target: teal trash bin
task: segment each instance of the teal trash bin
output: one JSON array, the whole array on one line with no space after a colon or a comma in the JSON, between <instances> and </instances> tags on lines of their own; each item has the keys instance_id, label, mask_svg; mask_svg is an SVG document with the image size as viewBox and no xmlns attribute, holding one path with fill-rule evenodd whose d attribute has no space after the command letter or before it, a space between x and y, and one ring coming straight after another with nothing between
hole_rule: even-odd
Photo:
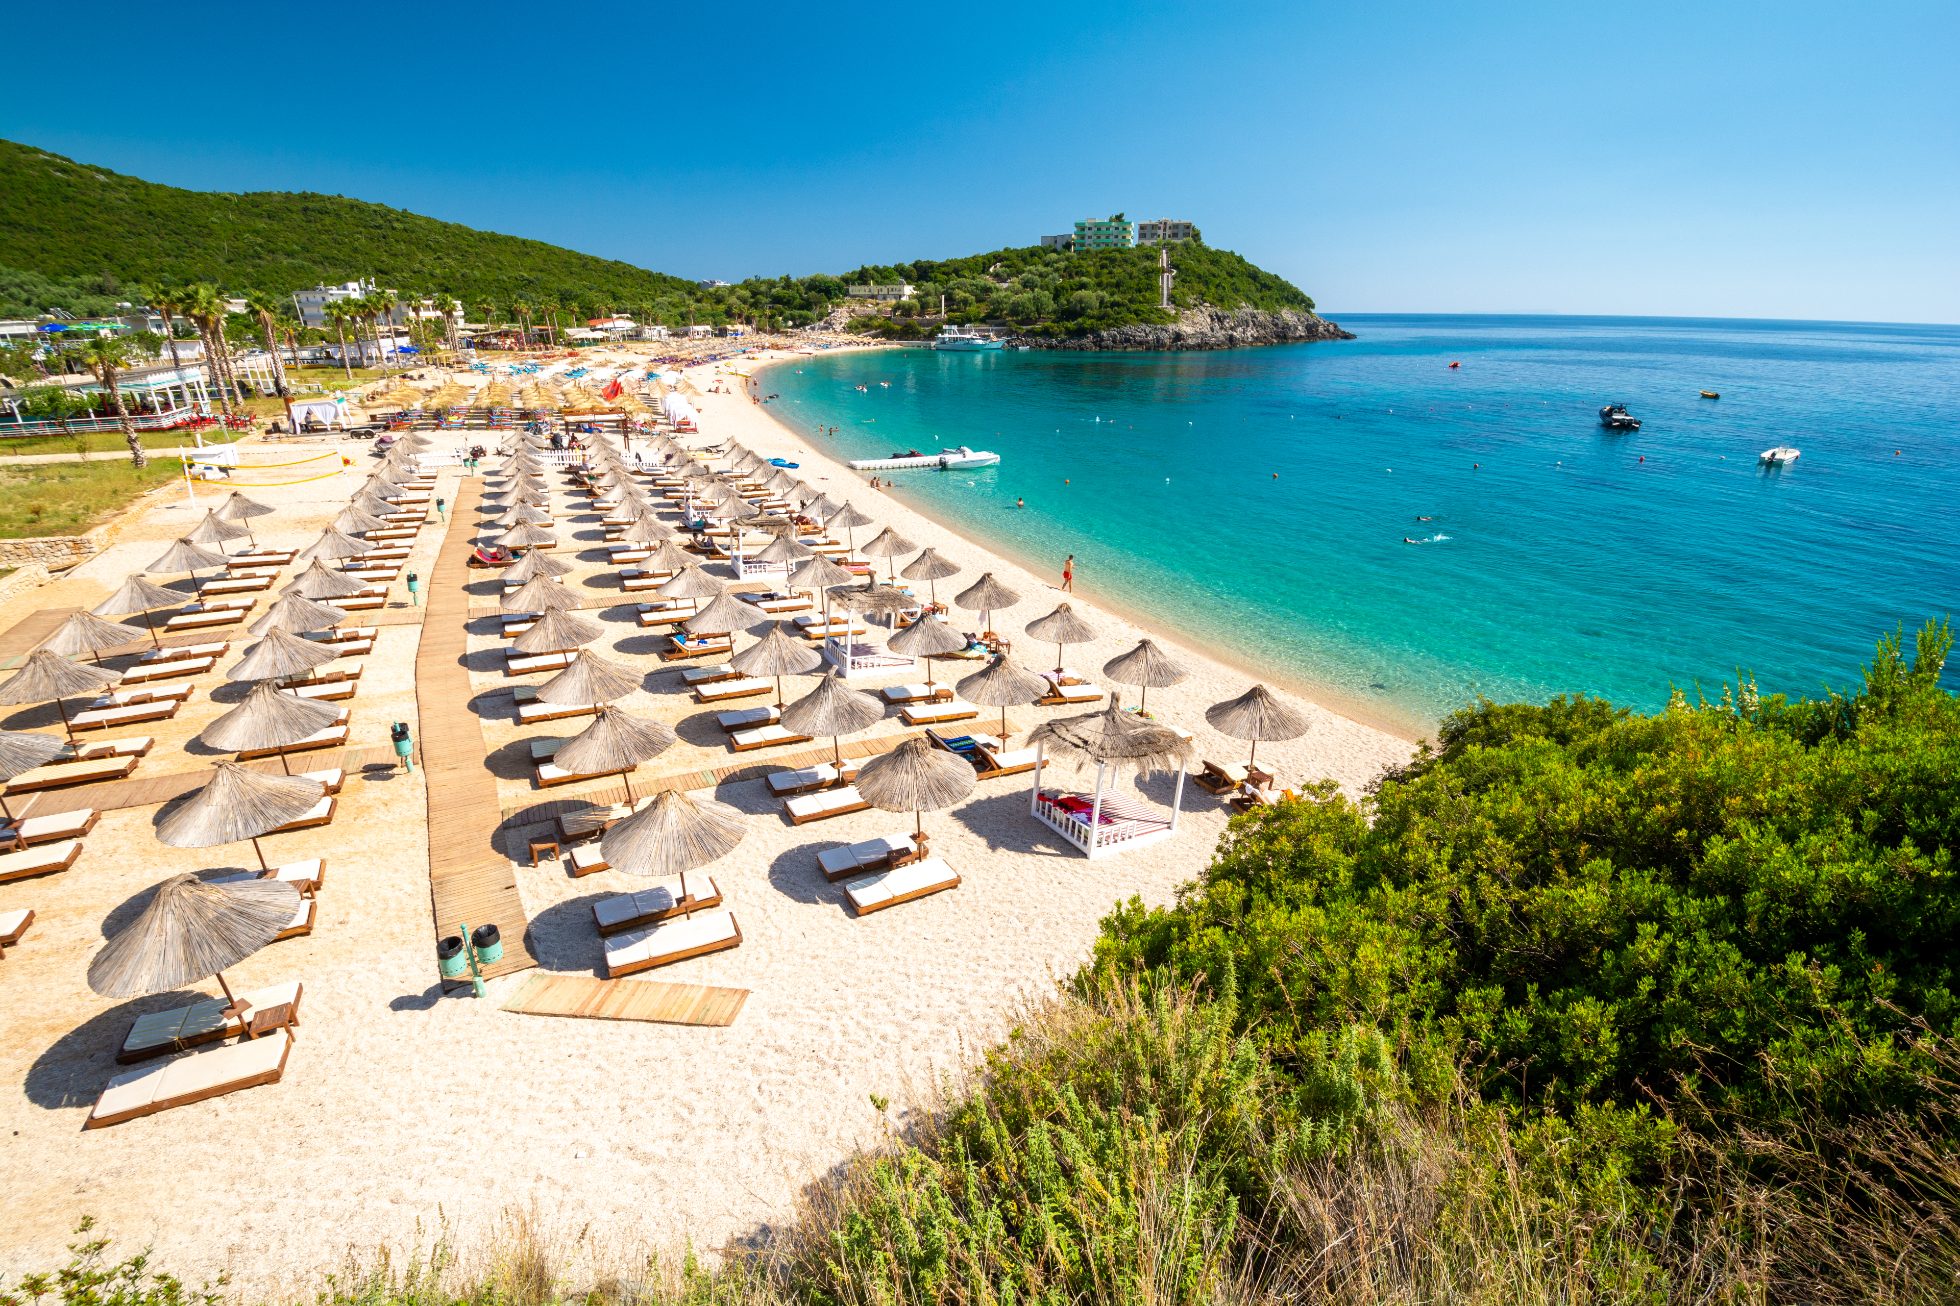
<instances>
[{"instance_id":1,"label":"teal trash bin","mask_svg":"<svg viewBox=\"0 0 1960 1306\"><path fill-rule=\"evenodd\" d=\"M503 952L499 928L493 924L487 924L474 929L471 937L479 966L492 966L501 959Z\"/></svg>"},{"instance_id":2,"label":"teal trash bin","mask_svg":"<svg viewBox=\"0 0 1960 1306\"><path fill-rule=\"evenodd\" d=\"M464 940L459 936L446 936L439 940L437 951L440 975L445 980L457 980L469 975L469 959L464 947Z\"/></svg>"}]
</instances>

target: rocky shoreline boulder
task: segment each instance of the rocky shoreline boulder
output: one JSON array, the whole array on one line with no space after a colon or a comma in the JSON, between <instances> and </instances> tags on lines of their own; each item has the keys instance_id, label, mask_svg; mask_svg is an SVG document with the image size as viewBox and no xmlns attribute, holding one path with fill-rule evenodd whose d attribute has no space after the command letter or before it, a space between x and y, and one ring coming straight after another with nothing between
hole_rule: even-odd
<instances>
[{"instance_id":1,"label":"rocky shoreline boulder","mask_svg":"<svg viewBox=\"0 0 1960 1306\"><path fill-rule=\"evenodd\" d=\"M1239 309L1230 311L1208 307L1181 310L1175 322L1159 325L1132 325L1065 339L1022 337L1013 342L1035 348L1066 350L1137 350L1144 351L1209 350L1310 341L1353 339L1352 333L1310 311Z\"/></svg>"}]
</instances>

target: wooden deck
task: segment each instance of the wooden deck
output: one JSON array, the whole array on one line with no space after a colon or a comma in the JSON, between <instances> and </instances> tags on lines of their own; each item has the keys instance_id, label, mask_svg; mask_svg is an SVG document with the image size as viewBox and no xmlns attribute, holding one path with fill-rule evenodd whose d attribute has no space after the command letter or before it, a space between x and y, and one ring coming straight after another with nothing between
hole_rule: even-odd
<instances>
[{"instance_id":1,"label":"wooden deck","mask_svg":"<svg viewBox=\"0 0 1960 1306\"><path fill-rule=\"evenodd\" d=\"M727 1026L733 1023L750 992L743 989L626 979L602 980L583 975L541 974L532 977L504 1003L503 1010L533 1014L707 1026Z\"/></svg>"},{"instance_id":2,"label":"wooden deck","mask_svg":"<svg viewBox=\"0 0 1960 1306\"><path fill-rule=\"evenodd\" d=\"M0 667L10 668L18 665L34 647L52 635L62 622L79 609L70 607L36 609L0 634Z\"/></svg>"},{"instance_id":3,"label":"wooden deck","mask_svg":"<svg viewBox=\"0 0 1960 1306\"><path fill-rule=\"evenodd\" d=\"M470 530L450 530L429 576L416 664L416 682L421 751L428 794L428 840L433 920L438 939L462 926L497 925L505 956L483 972L489 978L536 966L525 944L528 921L516 883L516 868L494 843L502 813L496 783L486 764L488 750L478 718L468 707L472 692L464 662L470 597L462 587L473 578L466 565L473 543ZM481 481L465 478L456 490L450 518L466 522L481 502Z\"/></svg>"},{"instance_id":4,"label":"wooden deck","mask_svg":"<svg viewBox=\"0 0 1960 1306\"><path fill-rule=\"evenodd\" d=\"M150 761L146 758L132 777L70 788L42 791L10 800L10 805L18 816L90 807L103 811L162 804L201 787L212 777L210 768L143 775L142 766ZM364 769L379 765L394 768L398 762L391 747L365 747L292 754L288 760L294 773L340 767L350 779ZM271 774L285 773L278 759L244 763L248 768Z\"/></svg>"}]
</instances>

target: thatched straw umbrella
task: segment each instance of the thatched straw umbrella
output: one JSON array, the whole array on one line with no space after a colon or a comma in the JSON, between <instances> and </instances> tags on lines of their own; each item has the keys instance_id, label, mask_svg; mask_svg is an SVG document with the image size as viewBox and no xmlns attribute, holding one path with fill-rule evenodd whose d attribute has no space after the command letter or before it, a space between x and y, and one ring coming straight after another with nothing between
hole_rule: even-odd
<instances>
[{"instance_id":1,"label":"thatched straw umbrella","mask_svg":"<svg viewBox=\"0 0 1960 1306\"><path fill-rule=\"evenodd\" d=\"M205 848L249 839L262 869L270 869L258 842L259 838L305 815L321 802L322 792L318 782L301 777L270 775L233 762L215 762L211 781L178 804L161 808L154 819L157 838L169 846L183 848Z\"/></svg>"},{"instance_id":2,"label":"thatched straw umbrella","mask_svg":"<svg viewBox=\"0 0 1960 1306\"><path fill-rule=\"evenodd\" d=\"M255 501L235 490L216 509L217 516L224 521L236 523L244 526L252 543L256 548L255 537L249 536L251 519L273 514L276 510L272 507Z\"/></svg>"},{"instance_id":3,"label":"thatched straw umbrella","mask_svg":"<svg viewBox=\"0 0 1960 1306\"><path fill-rule=\"evenodd\" d=\"M925 664L929 692L935 689L931 658L965 650L967 643L966 638L936 616L926 615L886 639L887 647L892 651L921 659Z\"/></svg>"},{"instance_id":4,"label":"thatched straw umbrella","mask_svg":"<svg viewBox=\"0 0 1960 1306\"><path fill-rule=\"evenodd\" d=\"M1137 711L1142 712L1147 702L1147 690L1152 687L1163 688L1175 685L1187 679L1189 673L1155 645L1151 639L1143 638L1133 649L1110 660L1103 666L1104 674L1117 683L1137 687L1142 690Z\"/></svg>"},{"instance_id":5,"label":"thatched straw umbrella","mask_svg":"<svg viewBox=\"0 0 1960 1306\"><path fill-rule=\"evenodd\" d=\"M974 584L955 596L954 603L963 609L982 612L984 634L992 634L991 626L993 613L1013 606L1020 601L1020 596L994 577L993 573L987 571Z\"/></svg>"},{"instance_id":6,"label":"thatched straw umbrella","mask_svg":"<svg viewBox=\"0 0 1960 1306\"><path fill-rule=\"evenodd\" d=\"M888 559L888 580L896 581L895 561L897 557L910 552L917 546L897 533L894 528L888 527L864 545L862 553L867 557Z\"/></svg>"},{"instance_id":7,"label":"thatched straw umbrella","mask_svg":"<svg viewBox=\"0 0 1960 1306\"><path fill-rule=\"evenodd\" d=\"M642 570L646 572L668 571L677 575L691 566L698 566L698 560L668 537L659 542L649 557L640 564Z\"/></svg>"},{"instance_id":8,"label":"thatched straw umbrella","mask_svg":"<svg viewBox=\"0 0 1960 1306\"><path fill-rule=\"evenodd\" d=\"M630 777L630 769L664 751L676 742L677 734L664 724L632 716L611 703L600 703L592 724L579 734L559 747L552 760L565 771L580 775L619 774L625 786L629 805L634 801Z\"/></svg>"},{"instance_id":9,"label":"thatched straw umbrella","mask_svg":"<svg viewBox=\"0 0 1960 1306\"><path fill-rule=\"evenodd\" d=\"M930 601L936 606L936 580L958 575L960 567L939 555L931 548L926 548L898 574L904 578L913 581L926 580L929 584Z\"/></svg>"},{"instance_id":10,"label":"thatched straw umbrella","mask_svg":"<svg viewBox=\"0 0 1960 1306\"><path fill-rule=\"evenodd\" d=\"M140 640L146 628L109 620L88 611L77 611L64 620L56 630L36 647L62 655L86 654L99 665L101 653Z\"/></svg>"},{"instance_id":11,"label":"thatched straw umbrella","mask_svg":"<svg viewBox=\"0 0 1960 1306\"><path fill-rule=\"evenodd\" d=\"M627 544L657 545L670 541L674 532L651 514L643 514L628 524L621 532L620 542Z\"/></svg>"},{"instance_id":12,"label":"thatched straw umbrella","mask_svg":"<svg viewBox=\"0 0 1960 1306\"><path fill-rule=\"evenodd\" d=\"M556 578L570 573L574 569L570 564L543 551L532 550L523 554L517 561L502 571L502 580L514 581L520 584L539 578Z\"/></svg>"},{"instance_id":13,"label":"thatched straw umbrella","mask_svg":"<svg viewBox=\"0 0 1960 1306\"><path fill-rule=\"evenodd\" d=\"M293 885L275 880L250 880L229 884L210 883L188 873L164 881L141 913L102 948L89 964L87 978L92 991L109 998L138 997L175 990L215 977L229 1005L237 1005L222 972L258 951L291 925L301 903L299 892Z\"/></svg>"},{"instance_id":14,"label":"thatched straw umbrella","mask_svg":"<svg viewBox=\"0 0 1960 1306\"><path fill-rule=\"evenodd\" d=\"M282 691L269 679L254 683L244 700L209 724L199 735L200 740L212 748L234 752L278 748L295 743L336 723L340 712L330 705ZM292 774L286 754L282 753L279 758L285 774Z\"/></svg>"},{"instance_id":15,"label":"thatched straw umbrella","mask_svg":"<svg viewBox=\"0 0 1960 1306\"><path fill-rule=\"evenodd\" d=\"M1033 704L1046 696L1051 687L1049 681L1016 665L1003 655L992 659L986 667L960 680L956 690L966 701L983 706L995 706L1001 709L1000 733L1004 744L1009 735L1006 709L1010 706Z\"/></svg>"},{"instance_id":16,"label":"thatched straw umbrella","mask_svg":"<svg viewBox=\"0 0 1960 1306\"><path fill-rule=\"evenodd\" d=\"M377 546L330 525L313 545L307 549L304 556L311 562L322 560L342 560L366 554Z\"/></svg>"},{"instance_id":17,"label":"thatched straw umbrella","mask_svg":"<svg viewBox=\"0 0 1960 1306\"><path fill-rule=\"evenodd\" d=\"M144 571L171 574L182 572L195 582L197 569L207 567L224 567L228 559L221 553L214 553L185 538L178 538L166 552L146 567Z\"/></svg>"},{"instance_id":18,"label":"thatched straw umbrella","mask_svg":"<svg viewBox=\"0 0 1960 1306\"><path fill-rule=\"evenodd\" d=\"M282 588L282 594L297 595L317 601L329 600L359 594L367 587L363 582L326 566L324 560L316 557L288 584Z\"/></svg>"},{"instance_id":19,"label":"thatched straw umbrella","mask_svg":"<svg viewBox=\"0 0 1960 1306\"><path fill-rule=\"evenodd\" d=\"M859 527L871 525L874 520L854 507L846 500L825 521L825 529L842 528L847 531L847 546L851 551L855 551L854 530Z\"/></svg>"},{"instance_id":20,"label":"thatched straw umbrella","mask_svg":"<svg viewBox=\"0 0 1960 1306\"><path fill-rule=\"evenodd\" d=\"M505 612L520 613L540 613L569 610L578 606L578 596L558 580L549 576L535 576L505 593L500 600L500 606Z\"/></svg>"},{"instance_id":21,"label":"thatched straw umbrella","mask_svg":"<svg viewBox=\"0 0 1960 1306\"><path fill-rule=\"evenodd\" d=\"M245 526L228 521L218 516L213 508L185 538L195 545L219 545L221 552L224 542L250 536L250 532Z\"/></svg>"},{"instance_id":22,"label":"thatched straw umbrella","mask_svg":"<svg viewBox=\"0 0 1960 1306\"><path fill-rule=\"evenodd\" d=\"M392 525L386 519L361 506L351 503L333 518L332 525L338 531L348 534L360 533L364 535L368 532L388 529Z\"/></svg>"},{"instance_id":23,"label":"thatched straw umbrella","mask_svg":"<svg viewBox=\"0 0 1960 1306\"><path fill-rule=\"evenodd\" d=\"M547 610L531 627L512 640L511 649L522 655L569 652L600 637L603 632L598 625L567 610Z\"/></svg>"},{"instance_id":24,"label":"thatched straw umbrella","mask_svg":"<svg viewBox=\"0 0 1960 1306\"><path fill-rule=\"evenodd\" d=\"M0 705L11 706L50 701L55 703L69 739L73 740L73 730L68 724L63 699L83 693L94 693L113 685L120 679L119 674L97 667L78 664L49 650L39 649L29 654L18 671L0 686Z\"/></svg>"},{"instance_id":25,"label":"thatched straw umbrella","mask_svg":"<svg viewBox=\"0 0 1960 1306\"><path fill-rule=\"evenodd\" d=\"M786 576L794 564L813 557L813 551L793 538L791 534L782 534L773 539L751 557L751 561L772 566L782 566Z\"/></svg>"},{"instance_id":26,"label":"thatched straw umbrella","mask_svg":"<svg viewBox=\"0 0 1960 1306\"><path fill-rule=\"evenodd\" d=\"M538 506L525 502L519 502L494 518L492 524L506 528L529 525L549 526L554 520L550 512Z\"/></svg>"},{"instance_id":27,"label":"thatched straw umbrella","mask_svg":"<svg viewBox=\"0 0 1960 1306\"><path fill-rule=\"evenodd\" d=\"M337 625L348 617L348 612L296 593L286 593L269 605L266 611L246 628L252 635L263 636L276 628L295 633L323 630Z\"/></svg>"},{"instance_id":28,"label":"thatched straw umbrella","mask_svg":"<svg viewBox=\"0 0 1960 1306\"><path fill-rule=\"evenodd\" d=\"M860 794L872 804L886 811L913 811L915 818L915 841L923 845L922 812L949 807L970 795L977 781L972 766L956 755L934 747L921 737L910 737L889 752L867 760L860 769L857 787Z\"/></svg>"},{"instance_id":29,"label":"thatched straw umbrella","mask_svg":"<svg viewBox=\"0 0 1960 1306\"><path fill-rule=\"evenodd\" d=\"M919 607L916 596L894 586L874 583L866 586L844 587L832 591L839 603L848 610L869 615L878 615L890 619L905 611Z\"/></svg>"},{"instance_id":30,"label":"thatched straw umbrella","mask_svg":"<svg viewBox=\"0 0 1960 1306\"><path fill-rule=\"evenodd\" d=\"M640 690L642 681L639 673L588 651L536 688L534 696L538 702L561 706L577 706L606 703Z\"/></svg>"},{"instance_id":31,"label":"thatched straw umbrella","mask_svg":"<svg viewBox=\"0 0 1960 1306\"><path fill-rule=\"evenodd\" d=\"M282 628L275 627L247 651L246 655L225 673L227 679L233 681L275 680L298 675L336 659L338 655L335 650L318 641L307 640Z\"/></svg>"},{"instance_id":32,"label":"thatched straw umbrella","mask_svg":"<svg viewBox=\"0 0 1960 1306\"><path fill-rule=\"evenodd\" d=\"M739 630L745 631L768 619L768 614L729 591L724 590L705 606L682 623L687 633L695 635L730 635Z\"/></svg>"},{"instance_id":33,"label":"thatched straw umbrella","mask_svg":"<svg viewBox=\"0 0 1960 1306\"><path fill-rule=\"evenodd\" d=\"M35 732L13 731L0 731L0 785L48 762L64 751L67 746L59 737ZM5 802L4 792L0 792L0 813L9 822L15 820Z\"/></svg>"},{"instance_id":34,"label":"thatched straw umbrella","mask_svg":"<svg viewBox=\"0 0 1960 1306\"><path fill-rule=\"evenodd\" d=\"M784 587L793 592L805 589L822 594L823 613L828 626L832 587L854 584L857 577L822 554L814 554L791 572Z\"/></svg>"},{"instance_id":35,"label":"thatched straw umbrella","mask_svg":"<svg viewBox=\"0 0 1960 1306\"><path fill-rule=\"evenodd\" d=\"M885 718L885 706L877 697L851 687L840 673L833 671L820 679L816 688L802 698L782 709L780 720L785 727L799 734L833 738L833 764L841 766L841 737L869 728Z\"/></svg>"},{"instance_id":36,"label":"thatched straw umbrella","mask_svg":"<svg viewBox=\"0 0 1960 1306\"><path fill-rule=\"evenodd\" d=\"M523 524L514 527L498 536L495 542L502 546L515 549L525 549L556 545L556 537L554 533L541 525Z\"/></svg>"},{"instance_id":37,"label":"thatched straw umbrella","mask_svg":"<svg viewBox=\"0 0 1960 1306\"><path fill-rule=\"evenodd\" d=\"M683 896L687 896L685 874L731 852L745 836L747 826L739 810L711 798L694 798L678 790L664 790L638 811L610 825L600 836L600 854L611 869L639 877L681 876Z\"/></svg>"},{"instance_id":38,"label":"thatched straw umbrella","mask_svg":"<svg viewBox=\"0 0 1960 1306\"><path fill-rule=\"evenodd\" d=\"M782 622L771 622L768 630L758 642L734 654L729 663L743 675L774 677L777 687L777 708L784 707L783 676L808 674L821 668L826 663L823 654L808 642L790 634Z\"/></svg>"},{"instance_id":39,"label":"thatched straw umbrella","mask_svg":"<svg viewBox=\"0 0 1960 1306\"><path fill-rule=\"evenodd\" d=\"M181 605L184 600L184 595L152 582L139 573L126 576L114 593L90 610L97 615L113 617L141 613L155 647L161 648L152 614L157 609Z\"/></svg>"},{"instance_id":40,"label":"thatched straw umbrella","mask_svg":"<svg viewBox=\"0 0 1960 1306\"><path fill-rule=\"evenodd\" d=\"M1191 742L1179 733L1112 704L1107 709L1084 715L1047 721L1031 732L1030 740L1038 746L1029 813L1065 834L1092 859L1105 849L1101 817L1106 778L1111 771L1152 772L1170 770L1177 774L1167 832L1175 832L1180 814L1186 764L1192 753ZM1098 769L1086 833L1041 812L1041 781L1046 755L1051 752L1078 763L1093 762ZM1134 837L1114 846L1134 846Z\"/></svg>"},{"instance_id":41,"label":"thatched straw umbrella","mask_svg":"<svg viewBox=\"0 0 1960 1306\"><path fill-rule=\"evenodd\" d=\"M1304 735L1312 724L1304 714L1282 702L1262 685L1256 685L1237 698L1216 704L1206 709L1206 719L1214 728L1231 737L1250 741L1252 746L1248 759L1248 771L1255 765L1257 742L1289 740Z\"/></svg>"},{"instance_id":42,"label":"thatched straw umbrella","mask_svg":"<svg viewBox=\"0 0 1960 1306\"><path fill-rule=\"evenodd\" d=\"M1096 638L1096 630L1074 613L1070 604L1064 602L1051 613L1028 624L1024 629L1031 636L1044 641L1056 643L1058 648L1056 669L1058 676L1064 669L1063 648L1070 643L1086 642Z\"/></svg>"}]
</instances>

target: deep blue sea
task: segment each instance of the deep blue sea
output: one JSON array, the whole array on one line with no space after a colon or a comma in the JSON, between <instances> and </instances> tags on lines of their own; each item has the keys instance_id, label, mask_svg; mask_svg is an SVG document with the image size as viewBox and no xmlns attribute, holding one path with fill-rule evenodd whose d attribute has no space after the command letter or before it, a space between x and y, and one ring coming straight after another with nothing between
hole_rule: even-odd
<instances>
[{"instance_id":1,"label":"deep blue sea","mask_svg":"<svg viewBox=\"0 0 1960 1306\"><path fill-rule=\"evenodd\" d=\"M1000 467L976 473L899 473L899 494L957 528L1047 572L1075 553L1078 589L1394 723L1424 729L1477 695L1532 701L1575 690L1650 709L1664 704L1673 685L1714 695L1743 667L1769 692L1808 693L1853 683L1879 635L1960 608L1960 327L1704 320L1336 315L1357 340L1215 353L1137 354L872 352L829 355L770 368L771 410L802 434L835 425L821 445L848 458L965 444L1001 453ZM1604 432L1596 415L1605 401L1624 401L1644 425L1629 436ZM1802 449L1794 466L1765 470L1757 454L1779 444Z\"/></svg>"}]
</instances>

